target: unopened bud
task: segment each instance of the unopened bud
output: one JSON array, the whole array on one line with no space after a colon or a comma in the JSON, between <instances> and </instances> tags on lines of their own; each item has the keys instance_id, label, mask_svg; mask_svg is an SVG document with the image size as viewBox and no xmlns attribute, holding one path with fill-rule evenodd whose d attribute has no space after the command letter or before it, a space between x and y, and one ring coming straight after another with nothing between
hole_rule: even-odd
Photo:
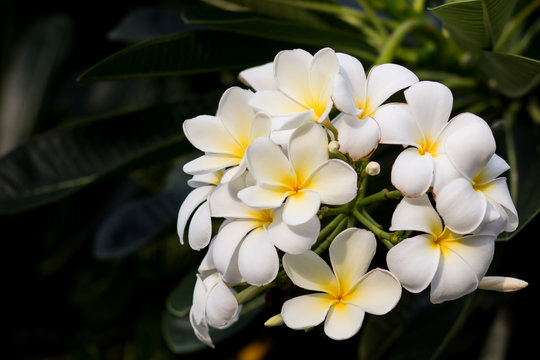
<instances>
[{"instance_id":1,"label":"unopened bud","mask_svg":"<svg viewBox=\"0 0 540 360\"><path fill-rule=\"evenodd\" d=\"M365 169L366 174L370 175L371 176L375 176L379 174L380 172L380 164L376 162L372 161L368 163Z\"/></svg>"},{"instance_id":2,"label":"unopened bud","mask_svg":"<svg viewBox=\"0 0 540 360\"><path fill-rule=\"evenodd\" d=\"M332 140L334 141L330 141L328 145L328 151L333 154L335 154L339 152L339 145L338 141Z\"/></svg>"},{"instance_id":3,"label":"unopened bud","mask_svg":"<svg viewBox=\"0 0 540 360\"><path fill-rule=\"evenodd\" d=\"M502 292L510 292L517 291L526 287L528 284L527 282L519 279L510 277L490 276L486 276L479 281L478 289L487 290L497 291Z\"/></svg>"},{"instance_id":4,"label":"unopened bud","mask_svg":"<svg viewBox=\"0 0 540 360\"><path fill-rule=\"evenodd\" d=\"M264 326L269 327L274 327L279 326L284 324L283 318L282 318L281 314L277 314L268 319L264 324Z\"/></svg>"}]
</instances>

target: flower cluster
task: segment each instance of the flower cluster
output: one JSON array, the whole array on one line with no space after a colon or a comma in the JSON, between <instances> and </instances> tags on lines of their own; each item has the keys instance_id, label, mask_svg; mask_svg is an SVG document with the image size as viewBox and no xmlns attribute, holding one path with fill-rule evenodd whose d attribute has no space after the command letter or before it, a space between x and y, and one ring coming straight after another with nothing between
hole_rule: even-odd
<instances>
[{"instance_id":1,"label":"flower cluster","mask_svg":"<svg viewBox=\"0 0 540 360\"><path fill-rule=\"evenodd\" d=\"M398 303L403 288L415 294L431 286L431 302L437 303L462 297L487 283L495 289L503 280L482 281L492 260L496 238L501 232L516 230L518 217L502 173L510 168L495 152L495 140L488 124L473 113L462 113L450 119L453 101L451 91L441 83L419 80L414 73L399 64L384 64L373 67L367 76L361 63L354 57L325 48L313 55L301 49L281 51L271 63L241 71L239 78L255 91L234 87L224 92L215 116L201 115L183 122L184 135L203 155L185 164L184 171L194 176L189 183L194 188L179 209L178 233L183 244L186 230L190 246L195 250L208 249L198 274L190 316L191 323L198 337L210 346L209 326L222 329L237 321L242 303L250 299L241 293L259 294L272 286L297 286L313 292L285 301L279 317L291 329L306 329L324 322L324 332L333 339L348 339L360 329L365 313L384 315ZM366 194L367 177L379 174L380 164L369 160L380 144L401 145L404 149L396 158L391 171L391 183L397 190ZM365 205L389 199L401 199L392 216L389 232L384 231L366 210ZM387 270L378 268L368 271L377 246L377 237L387 248ZM385 103L390 97L403 89L405 103ZM328 249L331 266L320 255ZM212 225L219 222L219 228L214 231Z\"/></svg>"}]
</instances>

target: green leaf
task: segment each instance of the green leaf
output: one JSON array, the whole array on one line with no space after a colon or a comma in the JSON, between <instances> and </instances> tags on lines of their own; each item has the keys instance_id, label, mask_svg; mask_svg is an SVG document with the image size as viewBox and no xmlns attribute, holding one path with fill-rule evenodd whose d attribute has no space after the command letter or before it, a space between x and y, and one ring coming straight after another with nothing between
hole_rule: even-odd
<instances>
[{"instance_id":1,"label":"green leaf","mask_svg":"<svg viewBox=\"0 0 540 360\"><path fill-rule=\"evenodd\" d=\"M491 34L492 45L496 43L500 36L502 31L507 23L511 15L516 4L517 0L482 0L483 9L484 9L485 22L489 25L489 29Z\"/></svg>"},{"instance_id":2,"label":"green leaf","mask_svg":"<svg viewBox=\"0 0 540 360\"><path fill-rule=\"evenodd\" d=\"M163 330L165 339L170 349L177 354L189 353L208 348L208 346L200 341L195 335L189 321L188 316L179 317L174 315L167 311L163 320ZM229 327L221 330L210 328L210 336L214 344L216 344L231 337L251 323L264 307L264 295L263 295L244 305L238 321ZM191 288L190 294L193 292Z\"/></svg>"},{"instance_id":3,"label":"green leaf","mask_svg":"<svg viewBox=\"0 0 540 360\"><path fill-rule=\"evenodd\" d=\"M509 97L521 97L530 91L540 83L540 61L522 56L507 54L501 54L487 51L483 51L479 61L479 65L483 72L492 79L494 87L503 94Z\"/></svg>"},{"instance_id":4,"label":"green leaf","mask_svg":"<svg viewBox=\"0 0 540 360\"><path fill-rule=\"evenodd\" d=\"M184 32L151 40L128 47L112 55L90 68L79 77L78 81L82 83L97 81L147 77L170 76L209 72L224 70L239 70L264 63L272 60L277 52L284 48L283 44L272 42L262 41L258 38L214 31L202 31Z\"/></svg>"},{"instance_id":5,"label":"green leaf","mask_svg":"<svg viewBox=\"0 0 540 360\"><path fill-rule=\"evenodd\" d=\"M173 106L155 107L140 111L127 113L111 118L101 118L97 120L55 130L36 137L25 145L16 149L0 159L0 213L15 213L60 199L114 172L125 171L172 158L183 152L190 151L192 147L182 134L180 121L207 111L208 107L208 99L200 98L194 103L191 99L179 102ZM213 105L217 102L217 96L211 95Z\"/></svg>"},{"instance_id":6,"label":"green leaf","mask_svg":"<svg viewBox=\"0 0 540 360\"><path fill-rule=\"evenodd\" d=\"M429 10L443 21L444 26L449 32L453 40L460 46L468 50L475 51L482 48L490 47L491 41L489 30L484 18L484 9L481 2L477 0L471 0L469 1L464 1L448 3Z\"/></svg>"},{"instance_id":7,"label":"green leaf","mask_svg":"<svg viewBox=\"0 0 540 360\"><path fill-rule=\"evenodd\" d=\"M187 316L190 310L192 304L193 298L193 291L196 283L196 279L197 269L195 268L186 275L169 295L167 299L167 309L169 313L177 317L182 317Z\"/></svg>"},{"instance_id":8,"label":"green leaf","mask_svg":"<svg viewBox=\"0 0 540 360\"><path fill-rule=\"evenodd\" d=\"M315 47L317 51L319 48L329 46L333 48L373 62L376 51L366 43L361 33L347 31L337 28L304 24L300 21L287 21L265 17L253 13L225 11L199 3L195 3L184 11L183 18L188 23L209 26L215 29L274 40L285 43L300 44ZM286 45L283 49L291 47L291 45Z\"/></svg>"}]
</instances>

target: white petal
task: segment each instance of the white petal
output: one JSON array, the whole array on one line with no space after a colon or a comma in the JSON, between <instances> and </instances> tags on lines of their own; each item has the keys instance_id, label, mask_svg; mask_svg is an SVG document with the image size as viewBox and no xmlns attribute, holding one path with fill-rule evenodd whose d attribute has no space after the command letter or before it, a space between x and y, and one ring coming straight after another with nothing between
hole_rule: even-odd
<instances>
[{"instance_id":1,"label":"white petal","mask_svg":"<svg viewBox=\"0 0 540 360\"><path fill-rule=\"evenodd\" d=\"M246 85L251 87L255 90L277 90L278 86L277 82L274 76L274 66L273 61L265 64L247 69L240 72L238 76L239 80L243 82Z\"/></svg>"},{"instance_id":2,"label":"white petal","mask_svg":"<svg viewBox=\"0 0 540 360\"><path fill-rule=\"evenodd\" d=\"M353 116L344 116L337 127L338 133L339 148L340 152L349 156L354 162L370 156L376 149L381 136L380 128L377 122L371 117L367 117L363 119L359 119Z\"/></svg>"},{"instance_id":3,"label":"white petal","mask_svg":"<svg viewBox=\"0 0 540 360\"><path fill-rule=\"evenodd\" d=\"M487 182L494 179L503 173L510 169L509 164L502 158L496 154L493 155L488 162L482 169L479 173L476 174L476 182L481 183Z\"/></svg>"},{"instance_id":4,"label":"white petal","mask_svg":"<svg viewBox=\"0 0 540 360\"><path fill-rule=\"evenodd\" d=\"M432 303L438 303L459 298L475 290L479 281L474 271L464 259L458 254L452 251L446 249L441 252L439 268L433 279L431 286L430 298Z\"/></svg>"},{"instance_id":5,"label":"white petal","mask_svg":"<svg viewBox=\"0 0 540 360\"><path fill-rule=\"evenodd\" d=\"M365 312L355 305L342 303L335 303L330 309L326 318L324 328L325 334L332 339L337 340L342 340L350 338L358 332L363 322Z\"/></svg>"},{"instance_id":6,"label":"white petal","mask_svg":"<svg viewBox=\"0 0 540 360\"><path fill-rule=\"evenodd\" d=\"M453 252L463 260L474 272L478 280L482 279L490 266L494 254L495 240L495 236L475 235L471 235L449 241L443 241L441 245L443 253L447 251Z\"/></svg>"},{"instance_id":7,"label":"white petal","mask_svg":"<svg viewBox=\"0 0 540 360\"><path fill-rule=\"evenodd\" d=\"M416 75L405 67L395 64L388 63L375 66L369 72L367 80L367 96L370 109L374 110L378 107L392 95L400 90L410 86L419 81Z\"/></svg>"},{"instance_id":8,"label":"white petal","mask_svg":"<svg viewBox=\"0 0 540 360\"><path fill-rule=\"evenodd\" d=\"M224 154L208 154L199 157L187 163L183 167L183 172L193 175L208 173L223 169L230 166L234 166L239 164L241 159L235 156Z\"/></svg>"},{"instance_id":9,"label":"white petal","mask_svg":"<svg viewBox=\"0 0 540 360\"><path fill-rule=\"evenodd\" d=\"M478 285L478 289L497 291L504 292L510 292L517 291L524 288L528 286L527 282L520 279L510 277L492 276L486 276L480 281Z\"/></svg>"},{"instance_id":10,"label":"white petal","mask_svg":"<svg viewBox=\"0 0 540 360\"><path fill-rule=\"evenodd\" d=\"M220 181L222 175L222 171L217 171L215 172L207 173L196 175L195 175L190 179L187 182L189 186L195 188L208 185L218 185Z\"/></svg>"},{"instance_id":11,"label":"white petal","mask_svg":"<svg viewBox=\"0 0 540 360\"><path fill-rule=\"evenodd\" d=\"M208 293L208 290L205 285L199 274L196 274L196 282L194 288L192 305L190 311L190 319L192 319L194 323L199 324L203 323L206 324L206 301Z\"/></svg>"},{"instance_id":12,"label":"white petal","mask_svg":"<svg viewBox=\"0 0 540 360\"><path fill-rule=\"evenodd\" d=\"M310 249L315 242L320 231L320 222L317 216L313 216L310 220L302 224L294 226L287 225L283 220L282 217L283 208L279 208L274 211L274 219L268 228L268 232L272 242L278 248L286 253L296 254L300 254Z\"/></svg>"},{"instance_id":13,"label":"white petal","mask_svg":"<svg viewBox=\"0 0 540 360\"><path fill-rule=\"evenodd\" d=\"M505 212L504 216L508 219L508 222L505 231L509 232L513 231L518 227L519 221L517 211L514 204L509 191L508 187L506 183L506 178L498 178L481 187L482 191L488 199L490 201L494 202L499 205L503 208Z\"/></svg>"},{"instance_id":14,"label":"white petal","mask_svg":"<svg viewBox=\"0 0 540 360\"><path fill-rule=\"evenodd\" d=\"M323 322L331 305L336 299L326 294L316 293L292 298L284 303L281 312L284 323L289 327L293 329L305 329L313 327Z\"/></svg>"},{"instance_id":15,"label":"white petal","mask_svg":"<svg viewBox=\"0 0 540 360\"><path fill-rule=\"evenodd\" d=\"M183 130L185 135L188 139L195 147L204 152L217 153L224 153L231 154L242 150L239 144L235 141L220 119L217 117L205 115L200 115L195 118L186 120L183 123Z\"/></svg>"},{"instance_id":16,"label":"white petal","mask_svg":"<svg viewBox=\"0 0 540 360\"><path fill-rule=\"evenodd\" d=\"M223 124L238 144L245 148L248 144L248 137L251 124L255 116L255 111L247 104L253 94L250 90L242 89L238 87L233 87L226 90L222 96L218 108L217 115L221 120Z\"/></svg>"},{"instance_id":17,"label":"white petal","mask_svg":"<svg viewBox=\"0 0 540 360\"><path fill-rule=\"evenodd\" d=\"M212 233L212 225L209 205L208 202L203 202L195 212L191 220L188 232L188 240L191 247L195 250L199 250L207 246L210 241Z\"/></svg>"},{"instance_id":18,"label":"white petal","mask_svg":"<svg viewBox=\"0 0 540 360\"><path fill-rule=\"evenodd\" d=\"M297 255L285 254L282 261L283 262L283 266L290 280L296 285L305 289L330 293L335 294L338 288L338 283L331 269L322 258L312 251L306 251L305 253Z\"/></svg>"},{"instance_id":19,"label":"white petal","mask_svg":"<svg viewBox=\"0 0 540 360\"><path fill-rule=\"evenodd\" d=\"M288 196L284 206L283 219L286 224L293 226L305 223L315 216L320 207L321 201L320 195L316 191L304 190L298 192L293 195Z\"/></svg>"},{"instance_id":20,"label":"white petal","mask_svg":"<svg viewBox=\"0 0 540 360\"><path fill-rule=\"evenodd\" d=\"M267 209L276 208L282 205L283 202L286 198L288 189L281 188L277 187L262 187L257 185L248 187L238 192L238 198L242 200L246 204L251 207L258 209Z\"/></svg>"},{"instance_id":21,"label":"white petal","mask_svg":"<svg viewBox=\"0 0 540 360\"><path fill-rule=\"evenodd\" d=\"M416 146L423 138L423 134L410 113L408 105L404 104L391 103L381 106L373 115L373 116L380 126L381 134L381 143L390 144L409 145Z\"/></svg>"},{"instance_id":22,"label":"white petal","mask_svg":"<svg viewBox=\"0 0 540 360\"><path fill-rule=\"evenodd\" d=\"M293 115L300 112L308 110L308 107L291 98L281 91L269 90L262 90L254 94L249 103L254 108L265 112L273 116Z\"/></svg>"},{"instance_id":23,"label":"white petal","mask_svg":"<svg viewBox=\"0 0 540 360\"><path fill-rule=\"evenodd\" d=\"M398 205L393 213L390 230L392 231L403 230L408 230L424 232L432 235L441 233L443 229L441 220L438 214L430 203L428 196L425 194L416 198L403 198Z\"/></svg>"},{"instance_id":24,"label":"white petal","mask_svg":"<svg viewBox=\"0 0 540 360\"><path fill-rule=\"evenodd\" d=\"M305 189L309 189L320 193L321 203L332 205L340 205L348 202L355 198L357 190L357 175L355 170L348 164L340 160L334 159L330 159L322 164L313 172L302 186Z\"/></svg>"},{"instance_id":25,"label":"white petal","mask_svg":"<svg viewBox=\"0 0 540 360\"><path fill-rule=\"evenodd\" d=\"M276 131L287 130L294 130L299 127L303 124L307 122L316 122L320 119L316 115L313 109L309 109L305 110L300 110L292 115L287 115L273 118L273 127Z\"/></svg>"},{"instance_id":26,"label":"white petal","mask_svg":"<svg viewBox=\"0 0 540 360\"><path fill-rule=\"evenodd\" d=\"M248 164L248 168L258 184L263 184L277 186L294 183L295 176L293 171L287 158L279 147L268 138L261 137L254 140L247 150L246 153Z\"/></svg>"},{"instance_id":27,"label":"white petal","mask_svg":"<svg viewBox=\"0 0 540 360\"><path fill-rule=\"evenodd\" d=\"M452 134L445 139L444 146L445 152L452 163L461 174L471 180L474 180L475 177L486 165L495 152L495 141L492 132L487 124L479 124L475 123L464 127L458 130L454 130ZM460 116L475 116L471 114L463 114Z\"/></svg>"},{"instance_id":28,"label":"white petal","mask_svg":"<svg viewBox=\"0 0 540 360\"><path fill-rule=\"evenodd\" d=\"M237 220L229 223L222 227L216 236L213 246L213 260L217 270L221 273L225 274L230 265L237 248L248 232L258 226L256 222L244 220Z\"/></svg>"},{"instance_id":29,"label":"white petal","mask_svg":"<svg viewBox=\"0 0 540 360\"><path fill-rule=\"evenodd\" d=\"M421 81L410 86L404 93L412 115L418 124L422 132L429 138L436 139L441 131L445 126L449 119L452 107L453 99L451 91L444 85L440 83L428 81Z\"/></svg>"},{"instance_id":30,"label":"white petal","mask_svg":"<svg viewBox=\"0 0 540 360\"><path fill-rule=\"evenodd\" d=\"M389 271L377 268L368 273L359 281L350 294L347 294L345 298L348 303L352 303L368 313L378 315L382 315L387 313L395 307L401 297L401 285L397 278Z\"/></svg>"},{"instance_id":31,"label":"white petal","mask_svg":"<svg viewBox=\"0 0 540 360\"><path fill-rule=\"evenodd\" d=\"M245 204L237 197L236 188L230 183L220 184L209 197L209 201L211 212L213 217L244 219L250 218L249 214L252 212L252 208L251 208Z\"/></svg>"},{"instance_id":32,"label":"white petal","mask_svg":"<svg viewBox=\"0 0 540 360\"><path fill-rule=\"evenodd\" d=\"M208 325L206 321L202 322L197 322L194 320L194 316L191 310L190 313L190 317L189 315L190 322L195 334L200 341L201 341L212 348L214 348L215 347L213 343L209 334L209 329Z\"/></svg>"},{"instance_id":33,"label":"white petal","mask_svg":"<svg viewBox=\"0 0 540 360\"><path fill-rule=\"evenodd\" d=\"M238 319L239 310L239 306L233 293L230 288L225 285L223 281L220 280L210 291L207 299L206 310L208 324L216 328L224 328L229 326Z\"/></svg>"},{"instance_id":34,"label":"white petal","mask_svg":"<svg viewBox=\"0 0 540 360\"><path fill-rule=\"evenodd\" d=\"M200 204L206 200L208 196L215 188L214 186L201 186L203 187L196 188L189 193L184 200L179 210L177 225L177 232L179 236L181 244L185 243L184 242L184 236L185 228L189 219L191 215Z\"/></svg>"},{"instance_id":35,"label":"white petal","mask_svg":"<svg viewBox=\"0 0 540 360\"><path fill-rule=\"evenodd\" d=\"M366 78L365 71L360 61L354 57L343 53L336 53L340 66L340 71L341 75L350 87L350 91L349 95L353 103L364 103L366 98ZM336 107L343 111L338 105L336 102ZM337 89L338 88L334 88L334 94ZM337 101L341 104L343 102ZM337 97L342 98L339 95Z\"/></svg>"},{"instance_id":36,"label":"white petal","mask_svg":"<svg viewBox=\"0 0 540 360\"><path fill-rule=\"evenodd\" d=\"M375 253L376 247L376 239L372 232L364 229L352 228L348 228L336 236L329 248L329 254L331 262L335 275L340 283L341 291L346 293L353 287L366 272Z\"/></svg>"},{"instance_id":37,"label":"white petal","mask_svg":"<svg viewBox=\"0 0 540 360\"><path fill-rule=\"evenodd\" d=\"M451 230L459 234L467 234L473 232L480 224L484 218L487 206L486 201L486 197L481 193L475 191L469 181L464 178L457 178L446 185L437 193L436 202L436 208L443 220L446 226Z\"/></svg>"},{"instance_id":38,"label":"white petal","mask_svg":"<svg viewBox=\"0 0 540 360\"><path fill-rule=\"evenodd\" d=\"M425 289L432 280L439 264L440 251L439 247L434 244L430 235L418 235L402 241L388 251L386 259L389 270L398 278L404 288L413 293L417 293Z\"/></svg>"},{"instance_id":39,"label":"white petal","mask_svg":"<svg viewBox=\"0 0 540 360\"><path fill-rule=\"evenodd\" d=\"M271 118L266 114L262 113L258 113L255 118L251 124L251 127L249 133L249 143L253 142L253 140L259 137L269 137L271 132L272 122Z\"/></svg>"},{"instance_id":40,"label":"white petal","mask_svg":"<svg viewBox=\"0 0 540 360\"><path fill-rule=\"evenodd\" d=\"M401 152L396 159L393 165L391 175L391 181L394 186L407 197L417 197L426 193L432 184L434 172L434 166L433 159L430 153L426 153L421 156L416 148L409 148Z\"/></svg>"},{"instance_id":41,"label":"white petal","mask_svg":"<svg viewBox=\"0 0 540 360\"><path fill-rule=\"evenodd\" d=\"M274 71L280 90L292 98L301 101L305 96L311 95L310 82L310 69L313 57L313 56L306 51L299 49L281 51L277 54L274 61Z\"/></svg>"},{"instance_id":42,"label":"white petal","mask_svg":"<svg viewBox=\"0 0 540 360\"><path fill-rule=\"evenodd\" d=\"M325 93L325 89L331 89L331 85L329 88L330 81L335 74L337 74L339 67L338 59L334 51L330 48L323 48L314 54L310 69L310 76L311 92L314 96ZM328 93L327 96L330 97L331 93Z\"/></svg>"},{"instance_id":43,"label":"white petal","mask_svg":"<svg viewBox=\"0 0 540 360\"><path fill-rule=\"evenodd\" d=\"M289 160L295 171L298 183L302 184L309 174L310 174L322 163L328 159L328 144L326 132L321 126L313 123L306 123L294 131L290 139L288 148L289 154Z\"/></svg>"},{"instance_id":44,"label":"white petal","mask_svg":"<svg viewBox=\"0 0 540 360\"><path fill-rule=\"evenodd\" d=\"M433 184L432 184L434 196L438 193L438 191L448 184L451 181L462 176L459 172L454 166L445 153L441 152L437 154L437 156L433 158L434 164L434 175Z\"/></svg>"},{"instance_id":45,"label":"white petal","mask_svg":"<svg viewBox=\"0 0 540 360\"><path fill-rule=\"evenodd\" d=\"M258 228L248 234L241 245L238 260L240 272L247 283L257 286L262 286L274 280L279 270L279 260L277 252L268 235L266 229Z\"/></svg>"},{"instance_id":46,"label":"white petal","mask_svg":"<svg viewBox=\"0 0 540 360\"><path fill-rule=\"evenodd\" d=\"M333 84L333 90L332 99L337 109L345 113L353 116L357 116L363 114L363 110L357 108L355 100L351 82L344 74L339 74L334 77ZM365 89L361 92L365 94ZM363 103L363 97L362 100Z\"/></svg>"}]
</instances>

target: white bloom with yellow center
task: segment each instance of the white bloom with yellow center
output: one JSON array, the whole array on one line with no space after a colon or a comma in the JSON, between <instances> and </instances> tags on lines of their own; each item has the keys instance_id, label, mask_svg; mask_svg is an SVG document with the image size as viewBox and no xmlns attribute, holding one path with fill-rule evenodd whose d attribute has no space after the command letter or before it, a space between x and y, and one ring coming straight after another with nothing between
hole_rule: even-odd
<instances>
[{"instance_id":1,"label":"white bloom with yellow center","mask_svg":"<svg viewBox=\"0 0 540 360\"><path fill-rule=\"evenodd\" d=\"M184 134L194 146L206 154L184 165L184 172L195 175L221 170L226 170L222 181L228 181L241 175L245 171L246 167L244 154L246 149L256 138L269 136L271 127L271 120L266 114L256 114L254 109L249 106L248 102L254 94L250 91L235 87L225 91L220 101L217 116L201 115L183 122Z\"/></svg>"},{"instance_id":2,"label":"white bloom with yellow center","mask_svg":"<svg viewBox=\"0 0 540 360\"><path fill-rule=\"evenodd\" d=\"M406 230L418 231L424 233L405 239L390 249L387 254L387 264L390 271L397 276L403 287L413 293L418 293L431 284L430 297L432 303L438 303L459 298L475 290L487 271L493 257L495 236L481 233L466 236L455 233L443 226L441 219L431 204L427 195L423 195L417 198L403 198L397 207L392 217L391 231Z\"/></svg>"},{"instance_id":3,"label":"white bloom with yellow center","mask_svg":"<svg viewBox=\"0 0 540 360\"><path fill-rule=\"evenodd\" d=\"M297 129L290 138L288 157L283 153L281 148L269 139L265 138L256 139L249 148L247 152L247 159L249 172L256 181L256 185L247 187L238 193L238 197L249 206L260 209L266 209L279 208L284 202L283 217L284 222L289 225L297 225L307 222L317 213L321 204L338 205L344 204L355 198L357 189L357 175L355 170L345 162L335 159L329 159L327 133L322 127L313 123L306 123Z\"/></svg>"},{"instance_id":4,"label":"white bloom with yellow center","mask_svg":"<svg viewBox=\"0 0 540 360\"><path fill-rule=\"evenodd\" d=\"M298 49L281 51L277 54L273 63L273 70L278 90L266 89L257 91L249 102L253 107L269 114L275 123L274 130L294 129L306 121L321 122L327 118L333 106L332 97L332 77L338 72L339 66L335 52L329 48L323 48L313 56L304 50ZM247 80L263 88L273 87L272 82L268 81L268 68L263 67L247 73ZM253 72L256 76L250 76Z\"/></svg>"},{"instance_id":5,"label":"white bloom with yellow center","mask_svg":"<svg viewBox=\"0 0 540 360\"><path fill-rule=\"evenodd\" d=\"M312 251L299 255L286 254L283 259L283 265L287 274L294 284L300 287L318 292L289 299L283 305L281 313L284 323L289 327L295 329L305 329L313 327L323 322L326 335L333 339L340 340L349 338L358 332L362 324L366 312L377 315L382 315L394 308L401 296L401 287L395 276L388 271L377 268L366 273L376 249L376 240L372 233L364 229L349 228L339 234L330 245L329 252L332 270L322 258Z\"/></svg>"},{"instance_id":6,"label":"white bloom with yellow center","mask_svg":"<svg viewBox=\"0 0 540 360\"><path fill-rule=\"evenodd\" d=\"M209 205L207 201L209 195L213 192L220 181L222 176L222 171L193 176L188 182L189 185L195 188L186 196L179 210L177 221L177 232L180 239L180 243L184 245L184 235L186 227L189 221L188 240L192 249L199 250L207 246L210 241L212 233L212 227L210 209Z\"/></svg>"},{"instance_id":7,"label":"white bloom with yellow center","mask_svg":"<svg viewBox=\"0 0 540 360\"><path fill-rule=\"evenodd\" d=\"M380 139L380 131L379 126L373 117L377 109L393 94L400 90L418 82L417 76L409 70L402 66L394 64L383 64L373 67L366 78L363 66L356 58L346 54L337 53L340 66L340 73L334 78L333 99L335 106L345 114L337 118L334 123L339 133L340 150L349 156L352 160L357 161L370 155L376 148Z\"/></svg>"},{"instance_id":8,"label":"white bloom with yellow center","mask_svg":"<svg viewBox=\"0 0 540 360\"><path fill-rule=\"evenodd\" d=\"M486 135L486 128L489 132L489 127L481 118L469 113L460 114L448 121L451 112L453 100L451 92L445 85L436 82L422 81L413 85L403 92L408 104L400 104L394 103L381 106L374 115L381 128L381 143L408 146L396 159L392 168L391 183L407 197L417 197L425 193L432 185L435 189L446 180L446 174L454 172L452 164L446 158L444 143L447 137L456 131L463 130L461 134L468 134L460 139L461 144L473 142L487 148L494 146L494 140ZM471 158L482 158L484 153L470 153Z\"/></svg>"},{"instance_id":9,"label":"white bloom with yellow center","mask_svg":"<svg viewBox=\"0 0 540 360\"><path fill-rule=\"evenodd\" d=\"M218 271L222 273L225 281L235 284L244 281L252 285L260 286L271 282L276 276L279 269L279 259L276 247L287 253L299 254L309 249L316 240L320 230L320 223L317 217L313 216L303 224L292 226L283 222L283 208L271 209L255 209L246 205L236 197L241 178L235 181L220 185L209 199L213 217L222 217L226 219L216 236L213 245L213 261Z\"/></svg>"}]
</instances>

